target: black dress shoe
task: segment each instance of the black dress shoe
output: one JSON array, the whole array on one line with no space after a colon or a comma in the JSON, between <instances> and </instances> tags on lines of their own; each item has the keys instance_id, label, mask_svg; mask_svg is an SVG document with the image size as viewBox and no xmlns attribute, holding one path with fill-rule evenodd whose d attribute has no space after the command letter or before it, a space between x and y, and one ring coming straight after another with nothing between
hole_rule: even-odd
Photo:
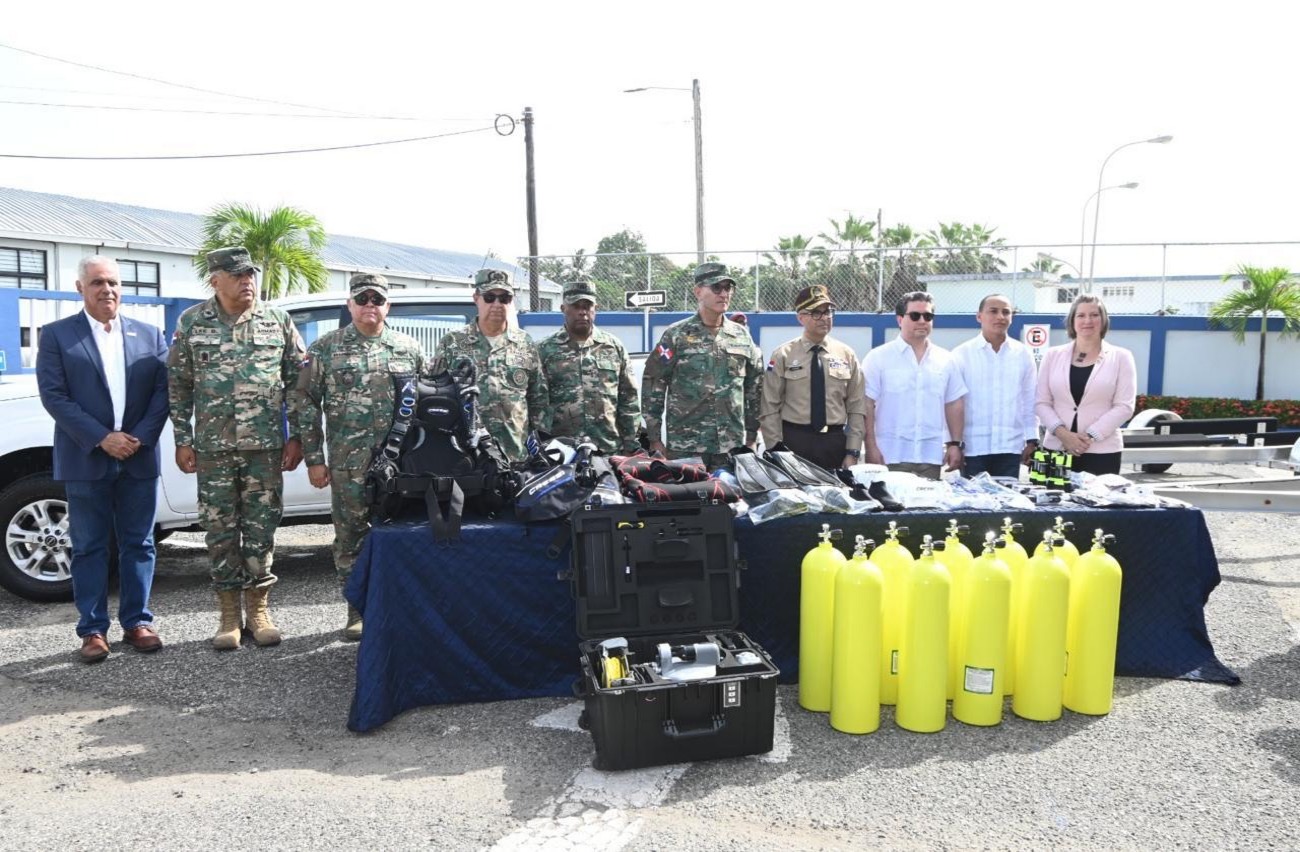
<instances>
[{"instance_id":1,"label":"black dress shoe","mask_svg":"<svg viewBox=\"0 0 1300 852\"><path fill-rule=\"evenodd\" d=\"M108 643L102 634L94 633L82 637L82 644L79 654L83 662L90 663L102 661L109 655L110 651Z\"/></svg>"}]
</instances>

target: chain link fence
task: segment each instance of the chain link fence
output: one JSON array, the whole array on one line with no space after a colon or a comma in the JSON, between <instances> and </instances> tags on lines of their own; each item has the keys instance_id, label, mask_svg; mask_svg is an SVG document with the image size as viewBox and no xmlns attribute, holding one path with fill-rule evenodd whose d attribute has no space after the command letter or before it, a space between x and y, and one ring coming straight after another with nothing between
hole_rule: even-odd
<instances>
[{"instance_id":1,"label":"chain link fence","mask_svg":"<svg viewBox=\"0 0 1300 852\"><path fill-rule=\"evenodd\" d=\"M741 311L791 311L795 293L812 284L826 285L841 311L891 313L900 295L917 289L930 292L943 312L975 312L982 297L996 291L1008 295L1022 313L1064 313L1080 291L1100 295L1112 314L1205 316L1213 304L1243 285L1235 273L1240 265L1288 268L1300 272L1300 242L1245 242L1088 245L897 246L848 250L823 249L710 252L706 257L726 264L739 285L731 307ZM673 253L552 255L537 257L540 276L558 283L581 279L593 282L604 310L622 310L629 291L665 290L667 310L694 310L693 275L697 254ZM526 269L531 258L521 257L518 263Z\"/></svg>"}]
</instances>

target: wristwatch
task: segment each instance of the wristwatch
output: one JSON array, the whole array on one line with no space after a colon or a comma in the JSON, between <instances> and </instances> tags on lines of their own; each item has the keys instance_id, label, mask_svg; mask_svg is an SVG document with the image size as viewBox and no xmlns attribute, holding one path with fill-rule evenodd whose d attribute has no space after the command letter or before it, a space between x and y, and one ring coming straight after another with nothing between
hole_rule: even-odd
<instances>
[{"instance_id":1,"label":"wristwatch","mask_svg":"<svg viewBox=\"0 0 1300 852\"><path fill-rule=\"evenodd\" d=\"M861 450L845 450L845 455L849 456L855 459L860 459L861 455Z\"/></svg>"},{"instance_id":2,"label":"wristwatch","mask_svg":"<svg viewBox=\"0 0 1300 852\"><path fill-rule=\"evenodd\" d=\"M958 440L953 440L945 443L945 447L956 447L960 450L964 450L965 446L964 441Z\"/></svg>"}]
</instances>

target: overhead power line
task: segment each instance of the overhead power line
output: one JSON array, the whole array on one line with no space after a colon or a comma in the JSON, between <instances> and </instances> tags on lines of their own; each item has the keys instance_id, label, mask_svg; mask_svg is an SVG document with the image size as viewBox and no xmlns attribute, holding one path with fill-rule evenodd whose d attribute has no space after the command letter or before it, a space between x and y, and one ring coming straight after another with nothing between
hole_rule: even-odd
<instances>
[{"instance_id":1,"label":"overhead power line","mask_svg":"<svg viewBox=\"0 0 1300 852\"><path fill-rule=\"evenodd\" d=\"M227 92L184 84L139 74L89 64L49 55L4 43L0 43L0 49L5 49L51 61L96 71L145 81L201 93L301 109L315 110L357 117L379 118L378 117L326 107L288 102Z\"/></svg>"},{"instance_id":2,"label":"overhead power line","mask_svg":"<svg viewBox=\"0 0 1300 852\"><path fill-rule=\"evenodd\" d=\"M247 111L232 111L110 105L22 101L23 100L0 100L0 104L60 108L188 114L285 118L302 118L332 120L364 120L423 121L424 119L400 116L383 116L336 114L327 115L310 113L278 113Z\"/></svg>"},{"instance_id":3,"label":"overhead power line","mask_svg":"<svg viewBox=\"0 0 1300 852\"><path fill-rule=\"evenodd\" d=\"M177 155L137 155L113 156L21 154L9 153L0 153L0 158L42 160L115 161L155 161L223 159L261 157L349 150L404 144L485 132L496 132L500 135L509 135L513 130L513 122L510 132L503 132L496 126L479 128L411 138L312 148L289 149L273 151L229 153Z\"/></svg>"}]
</instances>

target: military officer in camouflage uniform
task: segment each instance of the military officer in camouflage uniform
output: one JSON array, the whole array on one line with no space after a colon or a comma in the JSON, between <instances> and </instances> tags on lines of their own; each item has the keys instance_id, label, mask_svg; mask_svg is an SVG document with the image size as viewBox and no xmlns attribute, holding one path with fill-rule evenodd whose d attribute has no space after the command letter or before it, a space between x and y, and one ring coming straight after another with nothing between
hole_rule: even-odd
<instances>
[{"instance_id":1,"label":"military officer in camouflage uniform","mask_svg":"<svg viewBox=\"0 0 1300 852\"><path fill-rule=\"evenodd\" d=\"M694 290L698 305L698 313L667 328L646 363L641 386L642 407L652 450L666 452L671 457L700 455L711 468L727 463L727 452L740 445L755 446L758 432L762 371L761 355L745 327L725 317L736 283L722 263L704 263L694 270ZM667 447L661 440L661 425L667 423Z\"/></svg>"},{"instance_id":2,"label":"military officer in camouflage uniform","mask_svg":"<svg viewBox=\"0 0 1300 852\"><path fill-rule=\"evenodd\" d=\"M474 300L479 315L464 328L448 333L440 339L429 367L430 374L441 373L467 358L475 365L479 390L478 407L484 425L508 458L515 462L526 457L525 442L530 429L549 429L548 390L537 347L525 330L510 324L511 304L515 294L507 271L496 269L483 269L476 272Z\"/></svg>"},{"instance_id":3,"label":"military officer in camouflage uniform","mask_svg":"<svg viewBox=\"0 0 1300 852\"><path fill-rule=\"evenodd\" d=\"M373 449L384 441L392 425L395 393L393 375L417 375L423 370L424 360L420 345L415 339L386 327L388 282L382 274L358 273L350 279L348 309L353 322L317 339L309 349L298 379L297 392L304 455L311 484L317 488L331 487L331 512L335 535L332 551L339 582L346 583L369 526L369 506L365 494L365 480ZM344 637L352 642L361 639L363 626L360 614L349 604ZM322 426L322 415L328 440L328 462Z\"/></svg>"},{"instance_id":4,"label":"military officer in camouflage uniform","mask_svg":"<svg viewBox=\"0 0 1300 852\"><path fill-rule=\"evenodd\" d=\"M616 336L595 327L596 293L592 284L584 281L567 284L563 292L564 328L541 342L538 347L548 386L553 434L587 438L603 453L635 450L636 432L640 411L637 389L633 382L627 353L623 344Z\"/></svg>"},{"instance_id":5,"label":"military officer in camouflage uniform","mask_svg":"<svg viewBox=\"0 0 1300 852\"><path fill-rule=\"evenodd\" d=\"M212 644L221 651L239 647L241 624L241 590L248 628L259 646L279 644L280 635L267 610L267 594L277 577L271 572L275 532L282 514L282 474L300 465L302 453L295 405L283 406L295 385L304 350L301 338L288 314L259 300L258 270L243 247L227 247L206 254L213 297L186 310L179 318L169 357L170 418L174 428L177 466L185 473L198 473L199 513L221 609L221 624Z\"/></svg>"}]
</instances>

